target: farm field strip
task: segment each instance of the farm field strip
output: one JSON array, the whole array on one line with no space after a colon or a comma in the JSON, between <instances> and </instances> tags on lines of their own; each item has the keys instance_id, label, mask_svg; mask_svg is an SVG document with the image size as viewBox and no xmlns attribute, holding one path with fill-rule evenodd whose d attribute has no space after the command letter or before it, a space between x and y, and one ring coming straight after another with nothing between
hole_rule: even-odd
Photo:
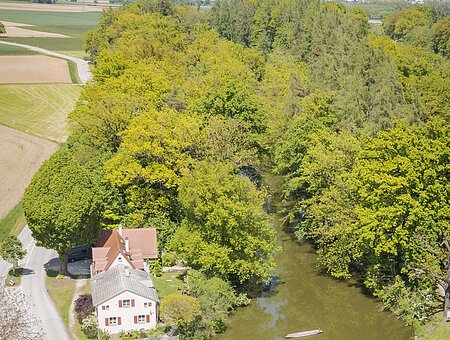
<instances>
[{"instance_id":1,"label":"farm field strip","mask_svg":"<svg viewBox=\"0 0 450 340\"><path fill-rule=\"evenodd\" d=\"M67 114L72 111L81 91L81 87L76 85L53 84L13 85L0 85L0 119L0 124L37 136L52 140L58 142L64 142L67 137Z\"/></svg>"},{"instance_id":2,"label":"farm field strip","mask_svg":"<svg viewBox=\"0 0 450 340\"><path fill-rule=\"evenodd\" d=\"M0 172L3 176L0 176L0 218L6 216L8 212L18 204L22 198L25 189L31 181L32 177L46 159L57 150L58 146L57 144L44 139L32 136L27 134L4 126L0 126L0 162Z\"/></svg>"},{"instance_id":3,"label":"farm field strip","mask_svg":"<svg viewBox=\"0 0 450 340\"><path fill-rule=\"evenodd\" d=\"M38 31L59 34L66 36L66 38L46 37L39 36L37 37L9 37L11 38L2 37L1 40L20 43L44 48L53 51L82 51L83 47L84 37L87 32L95 27L98 22L101 13L97 12L72 13L64 12L40 12L36 11L0 9L0 20L16 23L32 25L25 28L30 31Z\"/></svg>"},{"instance_id":4,"label":"farm field strip","mask_svg":"<svg viewBox=\"0 0 450 340\"><path fill-rule=\"evenodd\" d=\"M26 56L0 56L0 83L71 83L71 79L68 64L66 60L59 59L41 55L34 55Z\"/></svg>"},{"instance_id":5,"label":"farm field strip","mask_svg":"<svg viewBox=\"0 0 450 340\"><path fill-rule=\"evenodd\" d=\"M101 12L104 7L97 6L79 5L50 4L32 3L10 3L0 2L0 9L9 9L20 10L35 11L58 12L82 13L89 12Z\"/></svg>"}]
</instances>

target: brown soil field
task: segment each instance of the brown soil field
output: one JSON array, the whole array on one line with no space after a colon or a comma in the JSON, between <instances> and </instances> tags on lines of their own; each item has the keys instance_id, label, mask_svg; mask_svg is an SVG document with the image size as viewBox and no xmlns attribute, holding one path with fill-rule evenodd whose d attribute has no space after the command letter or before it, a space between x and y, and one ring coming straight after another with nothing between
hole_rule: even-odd
<instances>
[{"instance_id":1,"label":"brown soil field","mask_svg":"<svg viewBox=\"0 0 450 340\"><path fill-rule=\"evenodd\" d=\"M46 56L36 55L30 56L0 56L0 83L71 83L70 75L67 61Z\"/></svg>"},{"instance_id":2,"label":"brown soil field","mask_svg":"<svg viewBox=\"0 0 450 340\"><path fill-rule=\"evenodd\" d=\"M40 138L29 135L7 127L0 125L0 216L2 219L13 208L19 203L23 196L25 188L29 185L33 176L40 167L42 163L52 155L58 148L57 144Z\"/></svg>"},{"instance_id":3,"label":"brown soil field","mask_svg":"<svg viewBox=\"0 0 450 340\"><path fill-rule=\"evenodd\" d=\"M7 33L1 34L0 33L0 37L41 37L64 38L68 38L68 36L56 33L52 33L40 31L36 31L25 29L20 27L29 27L33 25L9 22L3 22Z\"/></svg>"},{"instance_id":4,"label":"brown soil field","mask_svg":"<svg viewBox=\"0 0 450 340\"><path fill-rule=\"evenodd\" d=\"M104 7L91 6L81 5L65 5L51 4L29 3L0 3L0 9L22 10L37 11L72 12L101 12Z\"/></svg>"}]
</instances>

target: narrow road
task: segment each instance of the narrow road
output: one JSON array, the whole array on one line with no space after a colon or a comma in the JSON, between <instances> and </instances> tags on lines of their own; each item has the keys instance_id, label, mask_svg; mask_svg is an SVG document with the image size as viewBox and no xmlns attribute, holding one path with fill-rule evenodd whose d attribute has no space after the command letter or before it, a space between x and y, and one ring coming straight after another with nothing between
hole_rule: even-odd
<instances>
[{"instance_id":1,"label":"narrow road","mask_svg":"<svg viewBox=\"0 0 450 340\"><path fill-rule=\"evenodd\" d=\"M61 318L57 310L47 292L45 284L45 272L44 265L57 256L55 251L36 246L30 230L26 225L18 237L22 243L23 247L27 249L27 257L18 264L25 269L23 274L20 288L25 295L30 297L29 301L35 314L41 319L43 328L45 333L45 340L70 340L69 336ZM0 262L0 276L6 276L9 266L2 259Z\"/></svg>"},{"instance_id":2,"label":"narrow road","mask_svg":"<svg viewBox=\"0 0 450 340\"><path fill-rule=\"evenodd\" d=\"M92 73L90 72L89 65L85 60L78 58L51 51L41 48L28 45L4 41L0 41L0 44L15 46L24 48L44 54L72 61L76 63L79 77L80 81L84 84L92 79Z\"/></svg>"}]
</instances>

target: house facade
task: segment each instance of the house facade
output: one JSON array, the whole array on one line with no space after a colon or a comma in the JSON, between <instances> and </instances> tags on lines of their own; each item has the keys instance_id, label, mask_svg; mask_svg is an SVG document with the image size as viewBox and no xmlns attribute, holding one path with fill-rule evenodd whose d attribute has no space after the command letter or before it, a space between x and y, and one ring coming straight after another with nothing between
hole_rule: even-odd
<instances>
[{"instance_id":1,"label":"house facade","mask_svg":"<svg viewBox=\"0 0 450 340\"><path fill-rule=\"evenodd\" d=\"M121 263L106 271L96 275L91 278L91 284L93 304L98 318L99 328L113 334L143 329L147 330L156 328L158 317L158 308L159 300L151 278L147 272L129 267Z\"/></svg>"}]
</instances>

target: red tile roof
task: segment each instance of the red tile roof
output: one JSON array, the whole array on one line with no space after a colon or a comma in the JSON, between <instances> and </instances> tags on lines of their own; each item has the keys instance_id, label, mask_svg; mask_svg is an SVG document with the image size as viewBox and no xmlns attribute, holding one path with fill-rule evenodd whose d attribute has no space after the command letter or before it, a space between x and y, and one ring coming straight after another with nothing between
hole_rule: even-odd
<instances>
[{"instance_id":1,"label":"red tile roof","mask_svg":"<svg viewBox=\"0 0 450 340\"><path fill-rule=\"evenodd\" d=\"M144 269L144 259L154 259L158 257L156 230L155 228L144 228L142 229L131 229L113 230L101 230L99 239L93 248L92 254L93 258L93 262L91 266L91 274L94 275L99 272L108 270L120 253L123 257L134 269ZM127 252L125 246L126 239L128 239L129 245L129 251Z\"/></svg>"}]
</instances>

